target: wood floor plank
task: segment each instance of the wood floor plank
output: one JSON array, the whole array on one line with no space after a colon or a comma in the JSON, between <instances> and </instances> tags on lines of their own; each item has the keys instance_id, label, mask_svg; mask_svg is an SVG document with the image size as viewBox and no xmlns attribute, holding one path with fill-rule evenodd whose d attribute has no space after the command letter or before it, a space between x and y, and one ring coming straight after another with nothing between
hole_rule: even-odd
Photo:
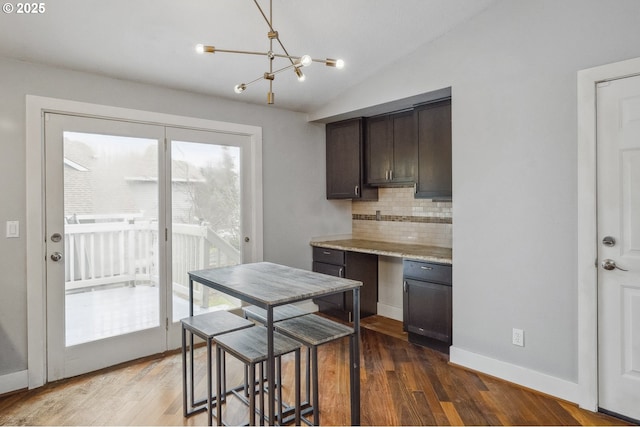
<instances>
[{"instance_id":1,"label":"wood floor plank","mask_svg":"<svg viewBox=\"0 0 640 427\"><path fill-rule=\"evenodd\" d=\"M441 405L449 421L449 424L453 426L460 426L465 425L457 411L453 402L441 402Z\"/></svg>"},{"instance_id":2,"label":"wood floor plank","mask_svg":"<svg viewBox=\"0 0 640 427\"><path fill-rule=\"evenodd\" d=\"M372 330L363 329L361 348L361 424L367 425L629 425L623 421L603 414L585 411L572 404L527 390L500 380L450 365L445 355ZM182 416L181 354L173 352L159 357L151 357L116 367L49 384L43 387L0 397L0 425L207 425L206 414L201 413L186 419ZM346 339L319 347L321 424L326 425L350 425L348 343ZM225 420L230 424L243 424L248 418L247 407L231 397L225 407ZM293 401L293 356L286 356L283 361L283 393L287 401ZM205 394L205 368L206 348L196 348L196 387L198 396ZM230 357L227 361L228 386L242 382L242 365Z\"/></svg>"}]
</instances>

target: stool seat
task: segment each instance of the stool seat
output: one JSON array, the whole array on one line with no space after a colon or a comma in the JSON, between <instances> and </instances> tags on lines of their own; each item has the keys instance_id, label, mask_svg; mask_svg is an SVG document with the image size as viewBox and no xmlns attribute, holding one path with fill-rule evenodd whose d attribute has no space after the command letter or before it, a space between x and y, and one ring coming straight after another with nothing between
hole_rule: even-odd
<instances>
[{"instance_id":1,"label":"stool seat","mask_svg":"<svg viewBox=\"0 0 640 427\"><path fill-rule=\"evenodd\" d=\"M288 319L309 314L309 312L304 310L293 304L286 305L280 306L274 308L273 313L274 318L273 321L278 322ZM253 305L243 307L244 314L246 318L254 320L266 326L267 320L267 310Z\"/></svg>"},{"instance_id":2,"label":"stool seat","mask_svg":"<svg viewBox=\"0 0 640 427\"><path fill-rule=\"evenodd\" d=\"M318 346L355 333L353 328L314 314L306 314L308 315L293 318L282 321L274 325L275 329L280 332L301 342L306 346Z\"/></svg>"},{"instance_id":3,"label":"stool seat","mask_svg":"<svg viewBox=\"0 0 640 427\"><path fill-rule=\"evenodd\" d=\"M223 352L236 358L245 364L249 371L248 380L244 382L252 385L249 394L249 425L255 425L255 397L257 393L255 387L255 369L257 364L260 368L258 393L260 393L260 425L264 423L264 383L263 364L268 358L268 331L266 327L261 325L219 335L213 338L216 344L217 351L216 353L218 374L217 389L218 394L222 393L222 383L220 379L224 377L222 360ZM301 344L297 341L271 330L273 334L273 342L274 358L293 352L295 353L295 422L299 425L300 417L300 350ZM225 425L222 416L222 406L217 404L217 420L219 425ZM279 416L280 424L283 419L281 410Z\"/></svg>"},{"instance_id":4,"label":"stool seat","mask_svg":"<svg viewBox=\"0 0 640 427\"><path fill-rule=\"evenodd\" d=\"M197 315L182 319L181 322L184 328L203 339L253 326L252 322L240 316L231 313L227 311L221 310Z\"/></svg>"},{"instance_id":5,"label":"stool seat","mask_svg":"<svg viewBox=\"0 0 640 427\"><path fill-rule=\"evenodd\" d=\"M265 326L257 325L251 328L239 330L214 337L214 341L228 353L246 363L258 363L267 360L267 331ZM301 344L295 340L274 332L274 356L280 356L291 352L301 347Z\"/></svg>"}]
</instances>

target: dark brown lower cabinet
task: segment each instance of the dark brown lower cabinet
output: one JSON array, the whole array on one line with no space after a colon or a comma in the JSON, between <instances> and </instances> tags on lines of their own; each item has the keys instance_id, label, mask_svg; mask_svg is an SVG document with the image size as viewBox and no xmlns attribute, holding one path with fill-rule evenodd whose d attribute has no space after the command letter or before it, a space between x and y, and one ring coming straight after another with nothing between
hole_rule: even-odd
<instances>
[{"instance_id":1,"label":"dark brown lower cabinet","mask_svg":"<svg viewBox=\"0 0 640 427\"><path fill-rule=\"evenodd\" d=\"M376 314L377 310L378 260L377 255L363 253L313 247L313 271L363 282L363 286L360 289L360 318ZM319 306L319 311L343 320L352 321L353 307L353 295L350 291L312 300Z\"/></svg>"},{"instance_id":2,"label":"dark brown lower cabinet","mask_svg":"<svg viewBox=\"0 0 640 427\"><path fill-rule=\"evenodd\" d=\"M404 280L403 314L404 328L408 333L409 342L429 347L448 354L452 341L452 285L451 266L448 265L405 260L403 264Z\"/></svg>"}]
</instances>

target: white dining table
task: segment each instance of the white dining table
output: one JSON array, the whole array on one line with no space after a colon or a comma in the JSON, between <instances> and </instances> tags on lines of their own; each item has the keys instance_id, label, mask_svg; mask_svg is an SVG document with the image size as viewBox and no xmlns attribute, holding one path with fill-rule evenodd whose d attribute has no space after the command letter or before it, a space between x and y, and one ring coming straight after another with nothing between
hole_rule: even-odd
<instances>
[{"instance_id":1,"label":"white dining table","mask_svg":"<svg viewBox=\"0 0 640 427\"><path fill-rule=\"evenodd\" d=\"M193 283L198 283L262 308L267 311L267 380L269 384L275 384L275 366L273 329L274 317L273 311L276 307L318 297L350 291L353 292L353 323L356 339L352 340L350 355L350 395L351 425L360 425L360 289L362 282L323 274L267 262L258 262L218 268L211 268L189 272L189 303L190 316L193 316ZM275 393L268 393L268 425L275 425Z\"/></svg>"}]
</instances>

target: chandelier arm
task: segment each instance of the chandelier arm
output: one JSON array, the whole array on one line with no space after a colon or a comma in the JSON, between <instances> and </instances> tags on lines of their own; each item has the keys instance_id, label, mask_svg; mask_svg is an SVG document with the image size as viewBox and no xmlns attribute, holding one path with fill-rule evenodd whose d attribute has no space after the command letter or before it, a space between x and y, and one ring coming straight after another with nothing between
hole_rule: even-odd
<instances>
[{"instance_id":1,"label":"chandelier arm","mask_svg":"<svg viewBox=\"0 0 640 427\"><path fill-rule=\"evenodd\" d=\"M269 73L273 75L280 73L289 69L294 68L294 65L288 65L288 66L278 69L272 72ZM245 88L246 87L261 80L265 79L264 75L246 83L244 83Z\"/></svg>"},{"instance_id":2,"label":"chandelier arm","mask_svg":"<svg viewBox=\"0 0 640 427\"><path fill-rule=\"evenodd\" d=\"M248 86L254 83L264 79L264 76L261 76L249 82L244 84L246 86Z\"/></svg>"},{"instance_id":3,"label":"chandelier arm","mask_svg":"<svg viewBox=\"0 0 640 427\"><path fill-rule=\"evenodd\" d=\"M269 52L246 51L240 50L223 49L215 48L212 53L226 53L243 54L263 56L269 56ZM297 60L301 59L301 56L272 53L272 56L282 58L293 60ZM314 61L319 62L326 62L322 60L318 60L314 59Z\"/></svg>"},{"instance_id":4,"label":"chandelier arm","mask_svg":"<svg viewBox=\"0 0 640 427\"><path fill-rule=\"evenodd\" d=\"M232 53L241 54L256 55L267 56L270 54L267 52L247 51L239 50L232 50L215 48L215 52L214 53L222 52L223 53Z\"/></svg>"},{"instance_id":5,"label":"chandelier arm","mask_svg":"<svg viewBox=\"0 0 640 427\"><path fill-rule=\"evenodd\" d=\"M287 70L295 67L295 65L288 65L288 66L281 68L275 71L272 71L271 74L275 74L274 75Z\"/></svg>"}]
</instances>

